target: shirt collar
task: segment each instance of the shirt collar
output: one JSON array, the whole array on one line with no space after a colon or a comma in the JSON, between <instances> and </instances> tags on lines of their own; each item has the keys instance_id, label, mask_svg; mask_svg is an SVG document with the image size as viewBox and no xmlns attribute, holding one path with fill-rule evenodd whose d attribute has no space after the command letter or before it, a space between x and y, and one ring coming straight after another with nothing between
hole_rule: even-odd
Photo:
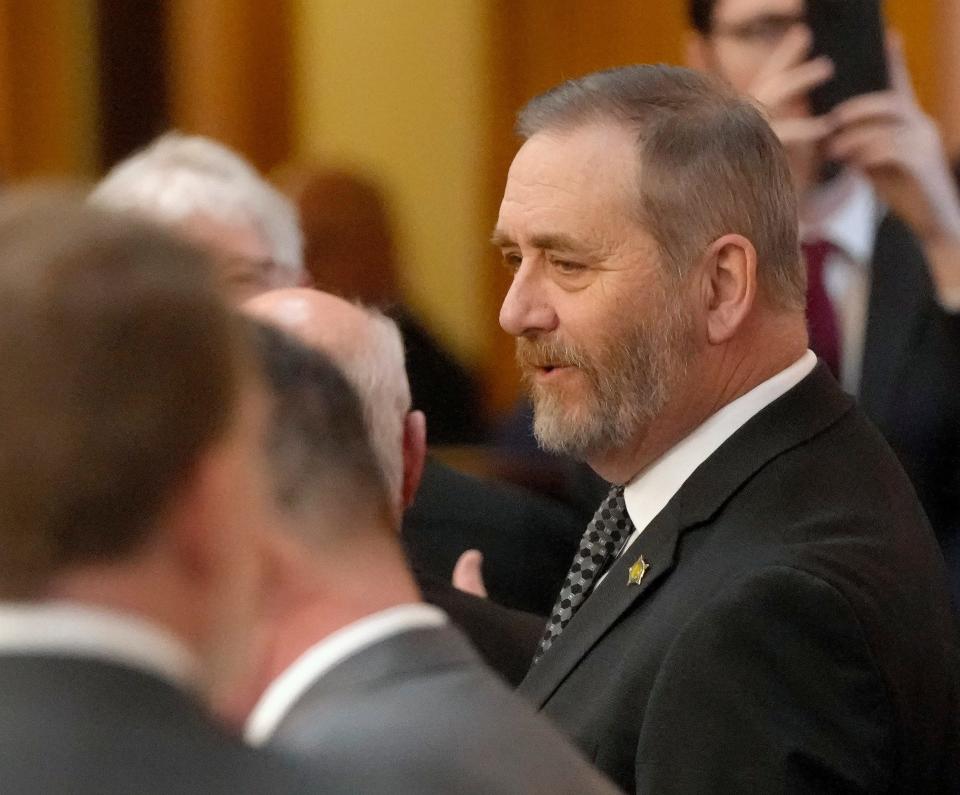
<instances>
[{"instance_id":1,"label":"shirt collar","mask_svg":"<svg viewBox=\"0 0 960 795\"><path fill-rule=\"evenodd\" d=\"M637 532L642 531L663 509L695 470L744 424L764 408L798 384L814 369L817 360L812 351L807 350L796 362L717 411L687 436L627 484L624 491L624 499L627 510Z\"/></svg>"},{"instance_id":2,"label":"shirt collar","mask_svg":"<svg viewBox=\"0 0 960 795\"><path fill-rule=\"evenodd\" d=\"M332 633L308 649L268 686L248 718L245 731L246 741L253 745L262 745L269 740L282 720L300 698L321 677L341 662L365 648L399 633L419 628L443 626L447 621L445 613L436 607L421 603L399 605L367 616Z\"/></svg>"},{"instance_id":3,"label":"shirt collar","mask_svg":"<svg viewBox=\"0 0 960 795\"><path fill-rule=\"evenodd\" d=\"M0 602L0 655L37 655L90 658L123 665L155 675L180 687L191 688L197 680L197 661L184 644L167 631L133 615L66 601L44 602Z\"/></svg>"},{"instance_id":4,"label":"shirt collar","mask_svg":"<svg viewBox=\"0 0 960 795\"><path fill-rule=\"evenodd\" d=\"M882 215L882 205L868 180L861 173L846 171L835 179L813 190L804 198L801 208L800 237L806 242L821 240L830 242L856 264L867 267L872 260L876 234Z\"/></svg>"}]
</instances>

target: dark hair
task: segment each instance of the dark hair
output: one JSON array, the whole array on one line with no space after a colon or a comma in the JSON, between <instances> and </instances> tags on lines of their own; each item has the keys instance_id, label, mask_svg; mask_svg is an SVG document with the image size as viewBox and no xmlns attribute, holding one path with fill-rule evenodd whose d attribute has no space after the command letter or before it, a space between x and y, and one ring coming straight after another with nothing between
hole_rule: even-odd
<instances>
[{"instance_id":1,"label":"dark hair","mask_svg":"<svg viewBox=\"0 0 960 795\"><path fill-rule=\"evenodd\" d=\"M343 374L325 354L305 346L278 329L251 319L250 324L272 402L271 419L267 448L278 504L318 541L342 530L346 536L364 530L391 529L388 499L377 462L369 444L360 401ZM345 524L336 521L349 516L355 517L356 523ZM319 521L324 517L334 521L324 523Z\"/></svg>"},{"instance_id":2,"label":"dark hair","mask_svg":"<svg viewBox=\"0 0 960 795\"><path fill-rule=\"evenodd\" d=\"M751 241L758 254L758 282L773 304L797 310L805 306L805 272L800 263L796 197L783 147L755 105L718 81L688 69L661 65L639 65L607 70L564 83L533 99L519 114L517 130L526 139L542 131L567 131L591 124L620 124L637 136L637 219L657 242L663 259L674 273L682 275L710 243L726 233L740 233Z\"/></svg>"},{"instance_id":3,"label":"dark hair","mask_svg":"<svg viewBox=\"0 0 960 795\"><path fill-rule=\"evenodd\" d=\"M705 35L711 32L713 22L712 17L717 1L718 0L689 0L688 7L688 12L690 23L698 32Z\"/></svg>"},{"instance_id":4,"label":"dark hair","mask_svg":"<svg viewBox=\"0 0 960 795\"><path fill-rule=\"evenodd\" d=\"M56 572L68 566L127 557L146 540L155 521L204 451L222 436L232 421L245 364L237 322L220 298L207 260L200 252L152 226L95 210L67 197L34 194L9 196L0 205L0 418L0 597L22 598L36 595Z\"/></svg>"}]
</instances>

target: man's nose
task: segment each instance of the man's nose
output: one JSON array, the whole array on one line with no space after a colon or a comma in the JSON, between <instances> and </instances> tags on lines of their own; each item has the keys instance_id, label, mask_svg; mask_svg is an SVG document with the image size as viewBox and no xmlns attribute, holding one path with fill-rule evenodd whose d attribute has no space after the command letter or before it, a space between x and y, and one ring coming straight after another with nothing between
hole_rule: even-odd
<instances>
[{"instance_id":1,"label":"man's nose","mask_svg":"<svg viewBox=\"0 0 960 795\"><path fill-rule=\"evenodd\" d=\"M523 263L516 273L501 307L499 319L501 327L510 334L517 337L537 333L553 331L557 325L557 315L547 296L547 292L528 263Z\"/></svg>"}]
</instances>

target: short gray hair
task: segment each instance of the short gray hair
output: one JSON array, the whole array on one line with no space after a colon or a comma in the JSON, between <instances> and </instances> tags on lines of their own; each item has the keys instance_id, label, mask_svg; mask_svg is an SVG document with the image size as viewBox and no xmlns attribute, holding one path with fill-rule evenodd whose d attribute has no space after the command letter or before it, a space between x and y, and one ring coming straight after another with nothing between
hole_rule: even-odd
<instances>
[{"instance_id":1,"label":"short gray hair","mask_svg":"<svg viewBox=\"0 0 960 795\"><path fill-rule=\"evenodd\" d=\"M799 253L797 200L782 145L756 106L717 80L684 68L659 65L635 65L599 72L564 83L533 99L518 115L517 131L525 140L543 131L565 132L592 124L615 123L636 134L638 179L638 221L656 239L661 255L673 274L681 276L712 241L725 234L738 233L749 239L757 251L759 285L773 305L793 310L805 307L806 277Z\"/></svg>"},{"instance_id":2,"label":"short gray hair","mask_svg":"<svg viewBox=\"0 0 960 795\"><path fill-rule=\"evenodd\" d=\"M337 346L342 349L333 353L348 380L356 391L360 399L371 446L378 461L390 499L397 505L401 497L404 467L403 454L403 440L405 419L412 406L411 392L405 366L405 357L402 336L396 323L378 310L358 304L369 316L369 337L350 347Z\"/></svg>"},{"instance_id":3,"label":"short gray hair","mask_svg":"<svg viewBox=\"0 0 960 795\"><path fill-rule=\"evenodd\" d=\"M275 263L289 275L290 286L299 283L304 272L302 235L297 211L287 199L261 177L254 167L233 151L211 139L172 132L163 135L148 146L115 166L92 191L90 201L111 210L136 212L159 223L174 224L200 212L225 222L254 224L265 239Z\"/></svg>"}]
</instances>

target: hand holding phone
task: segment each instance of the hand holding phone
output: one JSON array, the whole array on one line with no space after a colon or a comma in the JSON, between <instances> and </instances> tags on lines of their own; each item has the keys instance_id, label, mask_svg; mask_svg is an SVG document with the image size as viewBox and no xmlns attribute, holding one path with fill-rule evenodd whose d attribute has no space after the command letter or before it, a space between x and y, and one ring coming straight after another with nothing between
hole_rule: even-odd
<instances>
[{"instance_id":1,"label":"hand holding phone","mask_svg":"<svg viewBox=\"0 0 960 795\"><path fill-rule=\"evenodd\" d=\"M886 90L891 86L886 55L886 37L880 0L807 0L806 19L813 38L811 57L827 57L834 66L832 78L810 90L810 107L814 117L827 114L840 104L853 97Z\"/></svg>"},{"instance_id":2,"label":"hand holding phone","mask_svg":"<svg viewBox=\"0 0 960 795\"><path fill-rule=\"evenodd\" d=\"M938 246L946 239L960 239L960 209L955 182L946 157L938 126L921 108L913 91L901 44L897 37L891 37L887 47L891 89L856 96L835 107L830 114L836 127L827 145L827 156L866 175L885 204L910 226L922 245Z\"/></svg>"}]
</instances>

